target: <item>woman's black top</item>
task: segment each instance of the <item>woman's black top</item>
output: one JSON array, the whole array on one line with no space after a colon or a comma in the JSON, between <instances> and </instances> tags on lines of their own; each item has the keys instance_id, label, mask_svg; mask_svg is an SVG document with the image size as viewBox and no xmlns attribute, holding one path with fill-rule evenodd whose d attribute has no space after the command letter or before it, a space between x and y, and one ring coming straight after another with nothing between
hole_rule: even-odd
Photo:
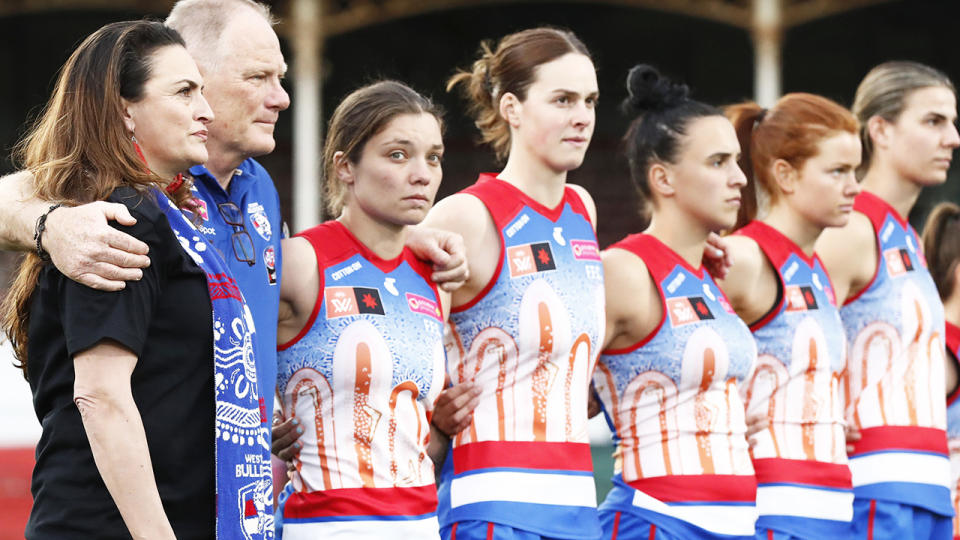
<instances>
[{"instance_id":1,"label":"woman's black top","mask_svg":"<svg viewBox=\"0 0 960 540\"><path fill-rule=\"evenodd\" d=\"M132 394L142 419L160 498L178 539L213 538L215 517L213 342L212 310L204 274L183 250L164 215L150 195L142 196L130 188L119 188L108 200L125 204L138 222L132 227L114 226L148 244L151 263L140 281L130 282L119 292L100 292L71 281L48 263L41 271L30 309L27 371L42 435L36 449L36 463L32 480L33 506L26 530L27 539L98 539L131 538L96 466L80 415L73 399L74 371L73 356L105 340L113 340L132 350L139 359L131 377Z\"/></svg>"}]
</instances>

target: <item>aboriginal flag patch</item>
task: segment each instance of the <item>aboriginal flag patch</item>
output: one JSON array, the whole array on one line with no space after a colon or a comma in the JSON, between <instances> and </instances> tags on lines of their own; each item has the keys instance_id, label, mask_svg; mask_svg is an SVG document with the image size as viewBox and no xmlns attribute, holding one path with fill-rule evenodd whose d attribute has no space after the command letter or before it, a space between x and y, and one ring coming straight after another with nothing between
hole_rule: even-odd
<instances>
[{"instance_id":1,"label":"aboriginal flag patch","mask_svg":"<svg viewBox=\"0 0 960 540\"><path fill-rule=\"evenodd\" d=\"M544 271L555 270L556 266L553 253L549 242L541 242L515 246L508 248L507 253L509 264L510 274L513 278Z\"/></svg>"},{"instance_id":2,"label":"aboriginal flag patch","mask_svg":"<svg viewBox=\"0 0 960 540\"><path fill-rule=\"evenodd\" d=\"M351 315L367 314L385 315L384 309L378 289L361 287L325 287L324 292L327 319Z\"/></svg>"},{"instance_id":3,"label":"aboriginal flag patch","mask_svg":"<svg viewBox=\"0 0 960 540\"><path fill-rule=\"evenodd\" d=\"M786 311L798 311L815 310L819 308L818 304L811 286L797 286L788 286L785 291L787 303Z\"/></svg>"},{"instance_id":4,"label":"aboriginal flag patch","mask_svg":"<svg viewBox=\"0 0 960 540\"><path fill-rule=\"evenodd\" d=\"M680 326L686 324L703 320L707 320L715 318L712 312L704 299L698 296L689 296L691 297L668 298L666 302L668 312L672 326Z\"/></svg>"},{"instance_id":5,"label":"aboriginal flag patch","mask_svg":"<svg viewBox=\"0 0 960 540\"><path fill-rule=\"evenodd\" d=\"M891 276L898 276L914 270L914 266L908 251L904 248L892 248L884 251L884 257L888 271Z\"/></svg>"}]
</instances>

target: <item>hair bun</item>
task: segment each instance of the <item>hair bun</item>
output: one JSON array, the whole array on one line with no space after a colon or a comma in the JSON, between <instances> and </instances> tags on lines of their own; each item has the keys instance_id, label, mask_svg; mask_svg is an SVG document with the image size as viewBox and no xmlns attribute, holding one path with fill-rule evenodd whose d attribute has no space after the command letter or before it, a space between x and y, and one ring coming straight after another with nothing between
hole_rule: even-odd
<instances>
[{"instance_id":1,"label":"hair bun","mask_svg":"<svg viewBox=\"0 0 960 540\"><path fill-rule=\"evenodd\" d=\"M623 101L623 110L628 113L641 113L666 110L675 107L688 100L689 92L687 85L675 82L660 74L658 70L652 66L645 64L640 64L632 67L627 76L626 84L629 96Z\"/></svg>"}]
</instances>

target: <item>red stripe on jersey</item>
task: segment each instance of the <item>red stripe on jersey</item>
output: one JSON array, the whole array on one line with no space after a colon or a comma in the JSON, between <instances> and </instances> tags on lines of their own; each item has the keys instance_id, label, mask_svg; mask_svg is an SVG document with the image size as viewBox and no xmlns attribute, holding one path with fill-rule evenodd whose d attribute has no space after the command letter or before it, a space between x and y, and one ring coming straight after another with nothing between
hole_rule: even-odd
<instances>
[{"instance_id":1,"label":"red stripe on jersey","mask_svg":"<svg viewBox=\"0 0 960 540\"><path fill-rule=\"evenodd\" d=\"M306 493L296 492L290 495L284 507L284 518L308 518L348 516L418 516L433 513L437 508L436 485L430 484L425 486L411 487L371 488L366 487L354 488L331 489Z\"/></svg>"},{"instance_id":2,"label":"red stripe on jersey","mask_svg":"<svg viewBox=\"0 0 960 540\"><path fill-rule=\"evenodd\" d=\"M854 451L850 453L851 457L861 454L878 451L891 450L921 451L948 455L946 432L942 429L926 427L910 426L880 426L871 428L866 428L861 431L861 440L853 443Z\"/></svg>"},{"instance_id":3,"label":"red stripe on jersey","mask_svg":"<svg viewBox=\"0 0 960 540\"><path fill-rule=\"evenodd\" d=\"M738 502L753 503L756 499L757 485L755 475L673 475L667 476L645 478L629 482L630 486L642 492L663 502Z\"/></svg>"},{"instance_id":4,"label":"red stripe on jersey","mask_svg":"<svg viewBox=\"0 0 960 540\"><path fill-rule=\"evenodd\" d=\"M558 464L563 464L563 470L593 472L592 457L588 443L510 441L480 441L466 444L453 449L454 474L486 468L518 468L556 470Z\"/></svg>"},{"instance_id":5,"label":"red stripe on jersey","mask_svg":"<svg viewBox=\"0 0 960 540\"><path fill-rule=\"evenodd\" d=\"M774 458L754 459L753 464L759 484L779 483L806 484L818 486L848 489L852 489L851 474L847 464L838 464L815 461Z\"/></svg>"}]
</instances>

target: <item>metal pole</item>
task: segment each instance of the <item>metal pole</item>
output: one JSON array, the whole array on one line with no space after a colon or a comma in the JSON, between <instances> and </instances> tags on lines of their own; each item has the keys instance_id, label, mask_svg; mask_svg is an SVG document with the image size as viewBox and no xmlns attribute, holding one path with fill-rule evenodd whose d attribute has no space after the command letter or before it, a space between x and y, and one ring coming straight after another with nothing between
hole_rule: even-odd
<instances>
[{"instance_id":1,"label":"metal pole","mask_svg":"<svg viewBox=\"0 0 960 540\"><path fill-rule=\"evenodd\" d=\"M752 9L753 13L752 30L755 57L754 70L754 100L763 107L771 107L779 98L782 92L781 72L782 16L782 0L753 0Z\"/></svg>"},{"instance_id":2,"label":"metal pole","mask_svg":"<svg viewBox=\"0 0 960 540\"><path fill-rule=\"evenodd\" d=\"M294 77L293 128L293 232L298 232L319 223L321 218L320 162L321 120L321 63L323 42L321 18L321 2L313 0L294 0L291 9L293 32L293 73Z\"/></svg>"}]
</instances>

